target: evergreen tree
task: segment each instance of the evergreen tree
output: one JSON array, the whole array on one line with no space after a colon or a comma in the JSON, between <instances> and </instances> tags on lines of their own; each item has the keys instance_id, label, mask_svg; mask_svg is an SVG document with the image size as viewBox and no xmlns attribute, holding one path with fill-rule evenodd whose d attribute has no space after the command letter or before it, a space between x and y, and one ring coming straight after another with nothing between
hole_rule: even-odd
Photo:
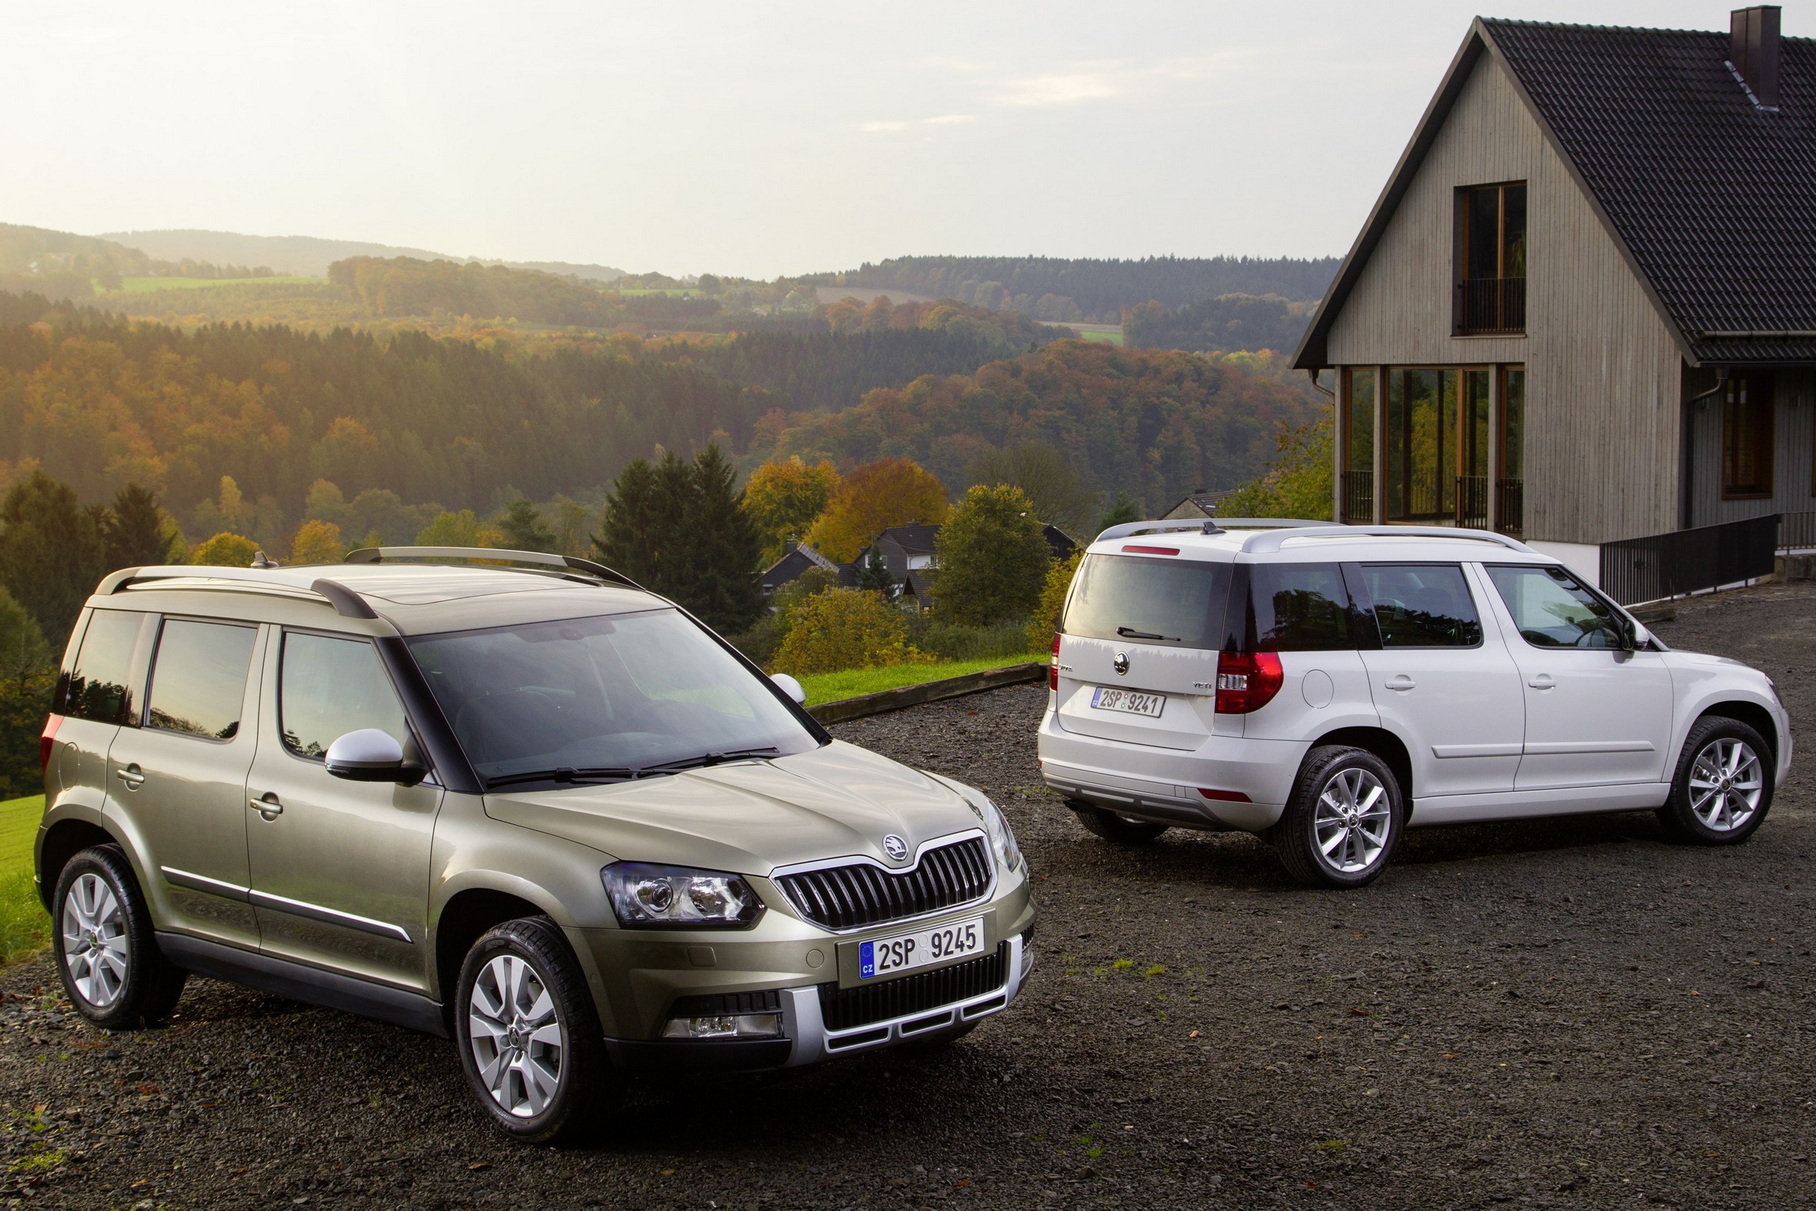
<instances>
[{"instance_id":1,"label":"evergreen tree","mask_svg":"<svg viewBox=\"0 0 1816 1211\"><path fill-rule=\"evenodd\" d=\"M601 533L592 539L599 560L652 591L660 592L658 556L668 535L661 520L657 468L641 456L627 464L607 496L603 511Z\"/></svg>"},{"instance_id":2,"label":"evergreen tree","mask_svg":"<svg viewBox=\"0 0 1816 1211\"><path fill-rule=\"evenodd\" d=\"M857 584L858 589L880 592L887 596L893 596L898 586L879 548L873 544L869 549L868 556L858 575Z\"/></svg>"},{"instance_id":3,"label":"evergreen tree","mask_svg":"<svg viewBox=\"0 0 1816 1211\"><path fill-rule=\"evenodd\" d=\"M1108 510L1098 522L1098 533L1115 525L1146 519L1146 515L1139 504L1128 496L1123 490L1117 489L1111 501Z\"/></svg>"},{"instance_id":4,"label":"evergreen tree","mask_svg":"<svg viewBox=\"0 0 1816 1211\"><path fill-rule=\"evenodd\" d=\"M743 632L763 613L764 604L758 580L763 537L742 505L742 493L735 489L736 471L714 443L698 454L691 470L692 490L684 516L685 543L690 550L690 574L682 603L716 631L727 634Z\"/></svg>"},{"instance_id":5,"label":"evergreen tree","mask_svg":"<svg viewBox=\"0 0 1816 1211\"><path fill-rule=\"evenodd\" d=\"M155 494L135 483L129 483L119 491L102 524L106 567L111 570L128 567L169 563L169 537L166 531L166 523Z\"/></svg>"},{"instance_id":6,"label":"evergreen tree","mask_svg":"<svg viewBox=\"0 0 1816 1211\"><path fill-rule=\"evenodd\" d=\"M554 532L543 520L540 513L527 498L520 496L511 502L505 513L497 523L506 549L543 552L553 552L556 548L556 538Z\"/></svg>"},{"instance_id":7,"label":"evergreen tree","mask_svg":"<svg viewBox=\"0 0 1816 1211\"><path fill-rule=\"evenodd\" d=\"M36 470L30 479L13 487L0 507L0 582L31 615L48 641L60 649L85 601L104 572L105 545L94 515L79 506L74 490Z\"/></svg>"},{"instance_id":8,"label":"evergreen tree","mask_svg":"<svg viewBox=\"0 0 1816 1211\"><path fill-rule=\"evenodd\" d=\"M56 677L55 658L30 615L12 596L0 589L0 798L9 799L42 791L43 785L38 752L38 738L49 710Z\"/></svg>"}]
</instances>

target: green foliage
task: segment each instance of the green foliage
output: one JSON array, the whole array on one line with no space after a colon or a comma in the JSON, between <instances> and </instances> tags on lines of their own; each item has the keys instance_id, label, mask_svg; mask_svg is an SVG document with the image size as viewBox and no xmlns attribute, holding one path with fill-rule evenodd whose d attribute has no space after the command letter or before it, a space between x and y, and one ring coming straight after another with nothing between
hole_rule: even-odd
<instances>
[{"instance_id":1,"label":"green foliage","mask_svg":"<svg viewBox=\"0 0 1816 1211\"><path fill-rule=\"evenodd\" d=\"M1008 619L1025 618L1038 600L1052 554L1027 497L1016 487L979 485L971 488L942 526L936 542L939 571L933 587L936 611L943 621L974 626L989 625Z\"/></svg>"},{"instance_id":2,"label":"green foliage","mask_svg":"<svg viewBox=\"0 0 1816 1211\"><path fill-rule=\"evenodd\" d=\"M442 313L480 317L505 317L532 323L608 328L631 319L656 316L666 319L708 318L717 314L721 305L713 300L672 298L644 299L631 303L587 280L504 266L399 257L390 258L354 257L329 265L329 282L355 295L364 306L381 316L426 316Z\"/></svg>"},{"instance_id":3,"label":"green foliage","mask_svg":"<svg viewBox=\"0 0 1816 1211\"><path fill-rule=\"evenodd\" d=\"M447 546L473 548L502 546L502 536L497 529L484 525L472 510L461 510L457 512L443 512L438 515L416 535L415 546Z\"/></svg>"},{"instance_id":4,"label":"green foliage","mask_svg":"<svg viewBox=\"0 0 1816 1211\"><path fill-rule=\"evenodd\" d=\"M692 575L679 601L717 632L745 631L760 615L765 607L757 578L763 538L742 505L742 495L736 488L736 472L717 445L709 445L697 455L692 470L686 520L691 532Z\"/></svg>"},{"instance_id":5,"label":"green foliage","mask_svg":"<svg viewBox=\"0 0 1816 1211\"><path fill-rule=\"evenodd\" d=\"M223 531L196 546L191 553L190 562L196 565L249 568L259 549L254 541L241 535Z\"/></svg>"},{"instance_id":6,"label":"green foliage","mask_svg":"<svg viewBox=\"0 0 1816 1211\"><path fill-rule=\"evenodd\" d=\"M1310 307L1275 296L1257 297L1245 294L1232 294L1188 304L1172 310L1157 302L1148 302L1127 308L1122 319L1126 340L1132 346L1215 352L1270 350L1288 354L1296 348L1310 317Z\"/></svg>"},{"instance_id":7,"label":"green foliage","mask_svg":"<svg viewBox=\"0 0 1816 1211\"><path fill-rule=\"evenodd\" d=\"M793 612L790 629L774 658L774 669L797 675L915 663L926 659L907 642L907 624L901 613L879 594L851 589L829 588L806 599Z\"/></svg>"},{"instance_id":8,"label":"green foliage","mask_svg":"<svg viewBox=\"0 0 1816 1211\"><path fill-rule=\"evenodd\" d=\"M496 524L501 537L500 546L506 549L523 551L554 552L557 545L555 532L542 519L541 514L527 498L519 496L511 502Z\"/></svg>"},{"instance_id":9,"label":"green foliage","mask_svg":"<svg viewBox=\"0 0 1816 1211\"><path fill-rule=\"evenodd\" d=\"M41 950L49 943L49 919L37 897L33 874L35 836L44 811L42 793L33 793L29 797L13 798L0 804L0 962L11 962ZM36 773L36 747L34 738L31 770Z\"/></svg>"},{"instance_id":10,"label":"green foliage","mask_svg":"<svg viewBox=\"0 0 1816 1211\"><path fill-rule=\"evenodd\" d=\"M878 592L887 596L895 591L897 584L880 549L872 544L858 575L856 587L862 590Z\"/></svg>"},{"instance_id":11,"label":"green foliage","mask_svg":"<svg viewBox=\"0 0 1816 1211\"><path fill-rule=\"evenodd\" d=\"M1032 504L1035 518L1076 535L1087 525L1096 504L1097 494L1090 486L1088 478L1050 443L1033 440L983 454L969 467L971 482L984 485L1005 484L1020 489Z\"/></svg>"},{"instance_id":12,"label":"green foliage","mask_svg":"<svg viewBox=\"0 0 1816 1211\"><path fill-rule=\"evenodd\" d=\"M943 661L1002 660L1020 656L1029 651L1023 624L1013 619L988 626L965 626L941 621L934 612L912 611L907 614L910 641L914 647Z\"/></svg>"},{"instance_id":13,"label":"green foliage","mask_svg":"<svg viewBox=\"0 0 1816 1211\"><path fill-rule=\"evenodd\" d=\"M1018 652L1006 657L997 656L957 661L922 662L799 676L805 691L807 704L813 705L980 672L1044 658L1035 654Z\"/></svg>"},{"instance_id":14,"label":"green foliage","mask_svg":"<svg viewBox=\"0 0 1816 1211\"><path fill-rule=\"evenodd\" d=\"M1091 537L1113 526L1148 519L1139 503L1130 498L1126 493L1119 489L1113 495L1108 510L1097 522L1097 528L1091 536L1079 537Z\"/></svg>"},{"instance_id":15,"label":"green foliage","mask_svg":"<svg viewBox=\"0 0 1816 1211\"><path fill-rule=\"evenodd\" d=\"M1026 625L1024 639L1029 649L1046 652L1049 648L1054 635L1058 630L1067 594L1085 553L1082 548L1063 561L1056 561L1049 567L1038 602Z\"/></svg>"},{"instance_id":16,"label":"green foliage","mask_svg":"<svg viewBox=\"0 0 1816 1211\"><path fill-rule=\"evenodd\" d=\"M102 534L105 550L104 564L107 570L164 563L168 560L171 541L171 525L158 505L155 494L135 483L129 483L116 494L111 508L102 522Z\"/></svg>"},{"instance_id":17,"label":"green foliage","mask_svg":"<svg viewBox=\"0 0 1816 1211\"><path fill-rule=\"evenodd\" d=\"M35 619L11 596L0 589L0 799L36 792L43 787L38 754L38 739L48 715L56 678L56 656L46 643Z\"/></svg>"},{"instance_id":18,"label":"green foliage","mask_svg":"<svg viewBox=\"0 0 1816 1211\"><path fill-rule=\"evenodd\" d=\"M795 609L810 596L837 585L837 575L825 569L814 567L792 582L779 588L771 595L765 612L743 633L725 636L729 642L754 663L767 669L791 627Z\"/></svg>"},{"instance_id":19,"label":"green foliage","mask_svg":"<svg viewBox=\"0 0 1816 1211\"><path fill-rule=\"evenodd\" d=\"M1223 498L1217 512L1229 517L1269 517L1330 520L1333 506L1333 425L1331 411L1327 407L1321 418L1293 429L1283 430L1277 438L1278 456L1266 473Z\"/></svg>"},{"instance_id":20,"label":"green foliage","mask_svg":"<svg viewBox=\"0 0 1816 1211\"><path fill-rule=\"evenodd\" d=\"M35 470L29 479L13 487L0 507L0 582L35 619L44 634L59 644L68 634L82 606L103 574L106 549L96 513L80 508L75 491Z\"/></svg>"}]
</instances>

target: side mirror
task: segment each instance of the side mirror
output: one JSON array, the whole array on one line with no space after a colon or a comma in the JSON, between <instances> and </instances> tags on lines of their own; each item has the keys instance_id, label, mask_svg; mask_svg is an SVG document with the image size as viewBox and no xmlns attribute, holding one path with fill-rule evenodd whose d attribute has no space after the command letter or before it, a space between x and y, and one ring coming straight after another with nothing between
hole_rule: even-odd
<instances>
[{"instance_id":1,"label":"side mirror","mask_svg":"<svg viewBox=\"0 0 1816 1211\"><path fill-rule=\"evenodd\" d=\"M771 674L771 680L780 688L795 702L800 705L804 705L805 699L805 690L797 679L786 673Z\"/></svg>"},{"instance_id":2,"label":"side mirror","mask_svg":"<svg viewBox=\"0 0 1816 1211\"><path fill-rule=\"evenodd\" d=\"M1652 638L1648 629L1642 624L1635 620L1630 623L1628 637L1633 650L1645 650L1651 644Z\"/></svg>"},{"instance_id":3,"label":"side mirror","mask_svg":"<svg viewBox=\"0 0 1816 1211\"><path fill-rule=\"evenodd\" d=\"M335 777L358 782L390 782L413 786L422 781L427 772L423 767L407 760L401 744L390 734L378 729L360 729L342 735L330 745L325 758L326 771Z\"/></svg>"}]
</instances>

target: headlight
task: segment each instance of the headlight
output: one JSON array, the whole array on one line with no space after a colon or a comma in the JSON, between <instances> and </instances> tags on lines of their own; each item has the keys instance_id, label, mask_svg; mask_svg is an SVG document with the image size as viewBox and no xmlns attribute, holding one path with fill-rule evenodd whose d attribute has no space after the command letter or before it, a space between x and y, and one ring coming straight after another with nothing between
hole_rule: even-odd
<instances>
[{"instance_id":1,"label":"headlight","mask_svg":"<svg viewBox=\"0 0 1816 1211\"><path fill-rule=\"evenodd\" d=\"M740 875L622 861L602 869L601 878L621 927L632 928L742 927L755 923L765 907L749 884Z\"/></svg>"},{"instance_id":2,"label":"headlight","mask_svg":"<svg viewBox=\"0 0 1816 1211\"><path fill-rule=\"evenodd\" d=\"M1007 820L993 802L979 792L974 791L966 797L969 804L982 821L998 857L1006 868L1012 870L1021 864L1023 857Z\"/></svg>"}]
</instances>

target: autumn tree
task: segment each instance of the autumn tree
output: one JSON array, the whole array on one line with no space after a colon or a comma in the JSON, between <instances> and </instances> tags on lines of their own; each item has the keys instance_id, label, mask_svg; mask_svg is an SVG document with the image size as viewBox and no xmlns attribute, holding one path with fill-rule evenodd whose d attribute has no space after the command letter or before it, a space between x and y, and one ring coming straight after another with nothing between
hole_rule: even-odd
<instances>
[{"instance_id":1,"label":"autumn tree","mask_svg":"<svg viewBox=\"0 0 1816 1211\"><path fill-rule=\"evenodd\" d=\"M129 483L117 493L102 523L102 534L105 550L105 564L108 569L169 563L170 536L168 523L158 504L155 494L135 483Z\"/></svg>"},{"instance_id":2,"label":"autumn tree","mask_svg":"<svg viewBox=\"0 0 1816 1211\"><path fill-rule=\"evenodd\" d=\"M74 490L36 470L29 479L13 487L0 507L0 583L28 611L48 640L60 648L86 600L105 571L106 546L96 514L80 507Z\"/></svg>"},{"instance_id":3,"label":"autumn tree","mask_svg":"<svg viewBox=\"0 0 1816 1211\"><path fill-rule=\"evenodd\" d=\"M910 523L938 524L945 520L949 507L945 488L939 479L908 458L886 458L855 468L833 492L826 508L808 533L807 541L834 562L851 562L876 535L888 527Z\"/></svg>"},{"instance_id":4,"label":"autumn tree","mask_svg":"<svg viewBox=\"0 0 1816 1211\"><path fill-rule=\"evenodd\" d=\"M1267 517L1330 520L1333 507L1333 448L1334 430L1331 411L1327 408L1320 419L1295 428L1281 430L1277 438L1277 455L1267 472L1232 492L1219 503L1218 512L1229 517Z\"/></svg>"},{"instance_id":5,"label":"autumn tree","mask_svg":"<svg viewBox=\"0 0 1816 1211\"><path fill-rule=\"evenodd\" d=\"M973 486L940 529L936 542L939 569L933 585L936 612L949 622L972 626L985 626L1009 619L1026 618L1039 600L1052 554L1026 495L1012 486Z\"/></svg>"},{"instance_id":6,"label":"autumn tree","mask_svg":"<svg viewBox=\"0 0 1816 1211\"><path fill-rule=\"evenodd\" d=\"M900 611L886 602L880 594L853 589L831 588L811 596L794 609L790 629L773 659L774 669L798 675L921 662L929 658L909 645L907 624Z\"/></svg>"},{"instance_id":7,"label":"autumn tree","mask_svg":"<svg viewBox=\"0 0 1816 1211\"><path fill-rule=\"evenodd\" d=\"M197 565L233 567L249 567L258 553L258 546L252 539L230 532L224 531L197 545L191 553L190 562Z\"/></svg>"},{"instance_id":8,"label":"autumn tree","mask_svg":"<svg viewBox=\"0 0 1816 1211\"><path fill-rule=\"evenodd\" d=\"M762 561L770 564L783 555L789 542L799 540L826 508L841 479L835 467L825 459L811 466L796 456L783 461L768 461L752 472L745 486L743 508L756 527L763 543Z\"/></svg>"},{"instance_id":9,"label":"autumn tree","mask_svg":"<svg viewBox=\"0 0 1816 1211\"><path fill-rule=\"evenodd\" d=\"M417 534L415 545L421 546L486 547L497 548L503 545L501 531L483 523L472 510L460 510L453 512L442 512Z\"/></svg>"},{"instance_id":10,"label":"autumn tree","mask_svg":"<svg viewBox=\"0 0 1816 1211\"><path fill-rule=\"evenodd\" d=\"M340 526L331 522L316 520L304 522L293 537L289 561L293 564L327 564L340 562L345 552Z\"/></svg>"},{"instance_id":11,"label":"autumn tree","mask_svg":"<svg viewBox=\"0 0 1816 1211\"><path fill-rule=\"evenodd\" d=\"M1045 442L1036 441L1022 443L986 453L971 464L968 474L974 483L987 485L1004 484L1020 489L1031 501L1036 519L1052 524L1069 534L1079 534L1089 522L1097 497L1086 476L1053 446Z\"/></svg>"},{"instance_id":12,"label":"autumn tree","mask_svg":"<svg viewBox=\"0 0 1816 1211\"><path fill-rule=\"evenodd\" d=\"M556 534L543 520L541 514L527 498L520 496L512 501L496 524L502 538L501 546L507 549L524 551L553 552L556 547Z\"/></svg>"},{"instance_id":13,"label":"autumn tree","mask_svg":"<svg viewBox=\"0 0 1816 1211\"><path fill-rule=\"evenodd\" d=\"M1029 651L1043 652L1047 650L1059 628L1066 598L1084 554L1081 548L1065 559L1053 561L1047 571L1040 597L1029 620L1027 631Z\"/></svg>"}]
</instances>

